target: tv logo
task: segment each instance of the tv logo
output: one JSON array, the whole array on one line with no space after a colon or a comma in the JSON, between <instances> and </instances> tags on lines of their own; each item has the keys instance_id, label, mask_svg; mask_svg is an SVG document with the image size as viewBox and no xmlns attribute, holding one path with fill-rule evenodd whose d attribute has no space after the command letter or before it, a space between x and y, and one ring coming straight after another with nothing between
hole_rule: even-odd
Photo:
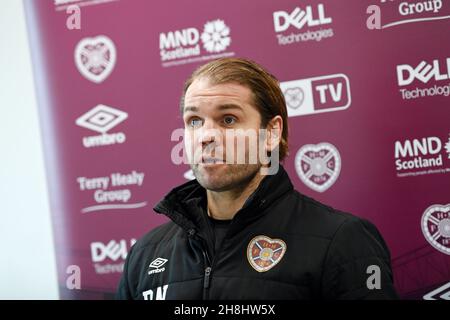
<instances>
[{"instance_id":1,"label":"tv logo","mask_svg":"<svg viewBox=\"0 0 450 320\"><path fill-rule=\"evenodd\" d=\"M311 114L343 110L347 109L351 103L350 80L345 74L336 74L312 78L281 82L280 85L285 97L289 117L307 115Z\"/></svg>"},{"instance_id":2,"label":"tv logo","mask_svg":"<svg viewBox=\"0 0 450 320\"><path fill-rule=\"evenodd\" d=\"M282 32L287 30L291 26L301 30L306 24L310 27L318 26L332 23L332 18L325 16L325 12L323 4L318 4L317 9L317 19L314 18L312 6L306 6L305 10L300 9L302 8L297 7L290 13L283 11L277 11L273 13L274 26L275 32Z\"/></svg>"},{"instance_id":3,"label":"tv logo","mask_svg":"<svg viewBox=\"0 0 450 320\"><path fill-rule=\"evenodd\" d=\"M106 245L101 242L95 242L91 243L91 254L92 262L101 262L108 258L116 262L119 258L125 260L128 252L127 244L127 240L114 241L116 240L110 240ZM130 248L137 241L133 238L130 242Z\"/></svg>"},{"instance_id":4,"label":"tv logo","mask_svg":"<svg viewBox=\"0 0 450 320\"><path fill-rule=\"evenodd\" d=\"M398 86L404 86L409 85L415 81L413 80L418 80L423 83L427 83L433 78L437 81L446 80L450 78L450 58L446 58L446 68L448 69L441 73L441 66L439 60L435 60L430 64L425 61L421 61L416 67L411 66L407 64L398 65L397 70Z\"/></svg>"}]
</instances>

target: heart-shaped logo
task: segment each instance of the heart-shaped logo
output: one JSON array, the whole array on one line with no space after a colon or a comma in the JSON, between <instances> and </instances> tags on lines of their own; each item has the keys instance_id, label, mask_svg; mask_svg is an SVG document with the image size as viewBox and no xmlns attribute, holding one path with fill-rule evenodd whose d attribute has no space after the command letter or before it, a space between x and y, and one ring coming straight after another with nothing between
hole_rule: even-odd
<instances>
[{"instance_id":1,"label":"heart-shaped logo","mask_svg":"<svg viewBox=\"0 0 450 320\"><path fill-rule=\"evenodd\" d=\"M101 35L93 38L84 38L78 43L75 49L75 62L79 71L84 77L93 82L99 83L105 80L112 72L116 62L116 49L114 44L110 38Z\"/></svg>"},{"instance_id":2,"label":"heart-shaped logo","mask_svg":"<svg viewBox=\"0 0 450 320\"><path fill-rule=\"evenodd\" d=\"M303 182L312 189L318 192L324 192L334 184L339 175L341 167L341 159L338 150L332 145L328 143L321 143L316 145L310 144L303 146L297 153L295 159L295 167L298 175Z\"/></svg>"},{"instance_id":3,"label":"heart-shaped logo","mask_svg":"<svg viewBox=\"0 0 450 320\"><path fill-rule=\"evenodd\" d=\"M260 235L253 238L249 243L247 249L247 258L250 264L256 271L261 272L265 272L269 270L279 263L283 257L287 249L286 243L282 240L278 239L272 239L264 235Z\"/></svg>"},{"instance_id":4,"label":"heart-shaped logo","mask_svg":"<svg viewBox=\"0 0 450 320\"><path fill-rule=\"evenodd\" d=\"M294 87L286 90L285 90L284 94L287 106L293 109L297 109L303 104L304 98L304 94L303 90L299 87Z\"/></svg>"},{"instance_id":5,"label":"heart-shaped logo","mask_svg":"<svg viewBox=\"0 0 450 320\"><path fill-rule=\"evenodd\" d=\"M421 222L422 231L427 241L436 249L450 256L450 204L444 205L435 204L431 206L426 209L422 217Z\"/></svg>"}]
</instances>

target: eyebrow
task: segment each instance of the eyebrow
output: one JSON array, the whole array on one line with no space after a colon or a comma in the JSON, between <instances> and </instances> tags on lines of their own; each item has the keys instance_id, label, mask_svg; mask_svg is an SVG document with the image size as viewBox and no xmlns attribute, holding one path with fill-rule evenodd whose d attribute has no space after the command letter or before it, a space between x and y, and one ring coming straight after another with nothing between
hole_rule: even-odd
<instances>
[{"instance_id":1,"label":"eyebrow","mask_svg":"<svg viewBox=\"0 0 450 320\"><path fill-rule=\"evenodd\" d=\"M219 105L216 109L220 111L227 110L238 110L243 111L243 109L240 105L234 104L221 104L223 105ZM199 108L195 106L188 106L184 108L184 112L189 112L187 111L195 112L199 111Z\"/></svg>"}]
</instances>

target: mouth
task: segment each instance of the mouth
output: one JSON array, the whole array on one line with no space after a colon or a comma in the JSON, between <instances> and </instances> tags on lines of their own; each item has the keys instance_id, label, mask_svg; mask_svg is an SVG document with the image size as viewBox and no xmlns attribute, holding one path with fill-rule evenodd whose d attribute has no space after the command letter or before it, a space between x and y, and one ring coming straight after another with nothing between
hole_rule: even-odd
<instances>
[{"instance_id":1,"label":"mouth","mask_svg":"<svg viewBox=\"0 0 450 320\"><path fill-rule=\"evenodd\" d=\"M213 165L224 164L224 161L222 159L206 157L202 157L202 162L201 160L200 164L205 165Z\"/></svg>"}]
</instances>

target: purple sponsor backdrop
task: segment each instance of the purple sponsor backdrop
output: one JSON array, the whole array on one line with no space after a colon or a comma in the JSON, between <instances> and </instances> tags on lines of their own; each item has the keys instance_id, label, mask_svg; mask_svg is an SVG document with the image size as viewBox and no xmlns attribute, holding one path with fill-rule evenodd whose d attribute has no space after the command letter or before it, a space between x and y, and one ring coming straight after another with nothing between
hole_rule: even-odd
<instances>
[{"instance_id":1,"label":"purple sponsor backdrop","mask_svg":"<svg viewBox=\"0 0 450 320\"><path fill-rule=\"evenodd\" d=\"M52 214L60 294L63 299L110 299L118 283L126 254L134 240L167 220L153 213L152 207L167 191L189 179L189 166L172 164L171 151L178 141L171 141L172 131L182 126L178 105L183 82L197 66L213 58L229 56L246 57L263 64L280 80L289 108L290 154L284 164L296 188L301 192L334 207L368 219L377 225L391 249L396 287L403 298L438 298L443 295L440 290L450 279L450 126L449 91L450 58L449 27L450 3L442 1L288 1L157 1L135 0L95 1L25 1L39 102ZM68 4L79 5L81 29L67 27L67 20L76 16L76 11L65 12Z\"/></svg>"}]
</instances>

